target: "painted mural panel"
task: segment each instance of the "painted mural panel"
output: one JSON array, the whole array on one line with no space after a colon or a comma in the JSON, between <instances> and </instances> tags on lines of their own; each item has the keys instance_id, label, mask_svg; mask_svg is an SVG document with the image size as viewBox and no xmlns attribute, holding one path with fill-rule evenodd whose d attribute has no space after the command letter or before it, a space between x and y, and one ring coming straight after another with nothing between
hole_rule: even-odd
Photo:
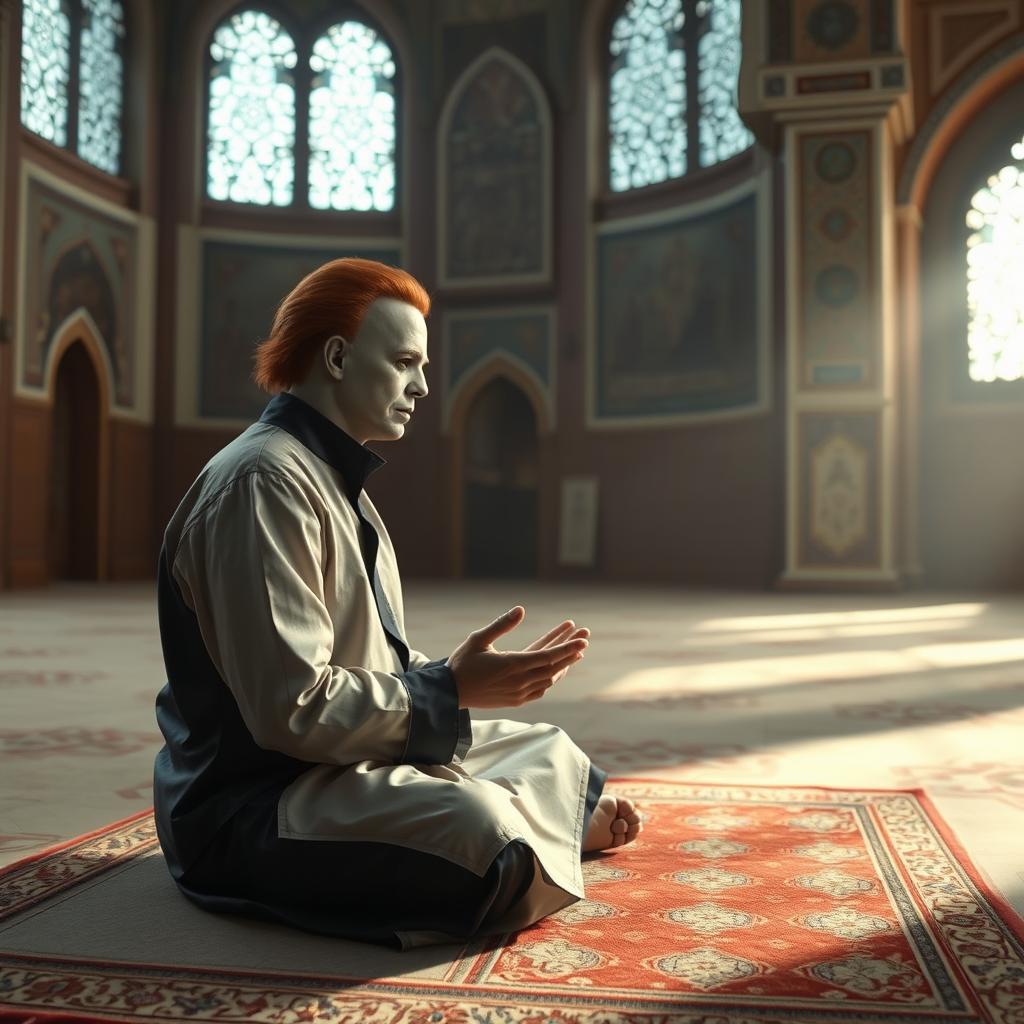
<instances>
[{"instance_id":1,"label":"painted mural panel","mask_svg":"<svg viewBox=\"0 0 1024 1024\"><path fill-rule=\"evenodd\" d=\"M114 400L119 407L130 407L134 404L135 316L136 269L138 265L138 240L136 228L68 197L30 176L27 194L27 227L25 260L26 314L22 359L22 385L43 388L47 354L55 336L66 319L84 309L93 320L109 358L113 374Z\"/></svg>"},{"instance_id":2,"label":"painted mural panel","mask_svg":"<svg viewBox=\"0 0 1024 1024\"><path fill-rule=\"evenodd\" d=\"M398 250L312 249L205 240L202 249L201 320L199 375L199 414L204 417L256 420L269 397L251 381L255 346L269 334L277 304L304 276L329 260L344 256L359 256L398 266Z\"/></svg>"},{"instance_id":3,"label":"painted mural panel","mask_svg":"<svg viewBox=\"0 0 1024 1024\"><path fill-rule=\"evenodd\" d=\"M496 352L506 352L532 369L546 388L550 388L551 314L544 312L519 313L470 315L454 314L447 320L448 344L446 373L449 392L453 391L469 370Z\"/></svg>"},{"instance_id":4,"label":"painted mural panel","mask_svg":"<svg viewBox=\"0 0 1024 1024\"><path fill-rule=\"evenodd\" d=\"M548 117L538 95L520 70L498 53L485 59L462 87L454 102L445 140L446 174L442 185L445 197L444 277L450 282L469 283L496 278L540 278L547 274L547 165L550 159Z\"/></svg>"},{"instance_id":5,"label":"painted mural panel","mask_svg":"<svg viewBox=\"0 0 1024 1024\"><path fill-rule=\"evenodd\" d=\"M800 162L801 300L799 332L802 389L859 388L872 387L877 382L878 358L872 251L874 246L871 185L872 163L872 138L866 130L839 134L812 134L800 136Z\"/></svg>"},{"instance_id":6,"label":"painted mural panel","mask_svg":"<svg viewBox=\"0 0 1024 1024\"><path fill-rule=\"evenodd\" d=\"M880 568L879 457L879 430L878 413L803 413L799 420L800 523L799 568Z\"/></svg>"},{"instance_id":7,"label":"painted mural panel","mask_svg":"<svg viewBox=\"0 0 1024 1024\"><path fill-rule=\"evenodd\" d=\"M728 206L682 220L598 236L597 310L596 416L608 420L720 411L756 404L760 394L759 281L757 263L757 194L749 194Z\"/></svg>"}]
</instances>

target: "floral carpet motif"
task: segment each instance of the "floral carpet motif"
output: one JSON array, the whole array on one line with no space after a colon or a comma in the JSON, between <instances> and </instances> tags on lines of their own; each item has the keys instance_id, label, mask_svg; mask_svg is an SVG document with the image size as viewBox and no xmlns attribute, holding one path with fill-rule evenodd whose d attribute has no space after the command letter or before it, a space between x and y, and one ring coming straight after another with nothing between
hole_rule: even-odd
<instances>
[{"instance_id":1,"label":"floral carpet motif","mask_svg":"<svg viewBox=\"0 0 1024 1024\"><path fill-rule=\"evenodd\" d=\"M1024 1021L1024 925L982 883L921 793L695 785L660 781L616 780L615 790L638 801L646 829L633 845L587 859L584 865L587 898L513 936L494 938L454 956L440 981L301 976L158 964L0 953L0 1017L136 1021L362 1022L371 1024L763 1024L802 1021L806 1024L929 1024L933 1022L1008 1024ZM76 885L155 846L152 818L146 813L0 871L0 922L40 907L53 898L73 899Z\"/></svg>"}]
</instances>

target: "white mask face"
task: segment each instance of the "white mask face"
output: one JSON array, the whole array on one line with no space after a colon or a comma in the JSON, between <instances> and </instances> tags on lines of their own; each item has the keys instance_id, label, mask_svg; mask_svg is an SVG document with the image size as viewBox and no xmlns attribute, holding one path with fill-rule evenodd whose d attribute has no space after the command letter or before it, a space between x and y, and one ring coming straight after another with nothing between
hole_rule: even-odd
<instances>
[{"instance_id":1,"label":"white mask face","mask_svg":"<svg viewBox=\"0 0 1024 1024\"><path fill-rule=\"evenodd\" d=\"M371 303L353 342L343 341L334 365L341 361L342 372L332 385L344 428L357 442L396 440L404 436L405 427L413 414L416 400L428 394L424 371L427 364L427 328L422 314L413 306L396 299L380 298Z\"/></svg>"}]
</instances>

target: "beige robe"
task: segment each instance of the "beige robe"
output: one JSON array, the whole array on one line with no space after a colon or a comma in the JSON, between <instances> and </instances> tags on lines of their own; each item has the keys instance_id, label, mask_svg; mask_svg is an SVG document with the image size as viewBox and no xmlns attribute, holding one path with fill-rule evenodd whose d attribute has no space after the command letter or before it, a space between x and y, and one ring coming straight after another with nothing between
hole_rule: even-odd
<instances>
[{"instance_id":1,"label":"beige robe","mask_svg":"<svg viewBox=\"0 0 1024 1024\"><path fill-rule=\"evenodd\" d=\"M288 785L278 804L278 835L293 839L382 841L441 856L481 876L507 843L519 838L533 850L539 867L527 896L508 913L508 930L524 926L584 896L580 856L590 760L557 726L502 720L474 721L470 748L447 764L399 764L408 741L412 710L399 655L386 637L362 553L359 520L346 493L343 474L280 426L258 421L210 460L176 511L165 533L166 561L183 600L195 615L209 657L236 700L244 723L259 747L315 764ZM402 590L394 550L383 521L365 492L359 493L360 506L379 537L376 572L396 623L405 636ZM443 933L411 932L398 934L404 947L448 940ZM426 655L410 649L410 670L428 663Z\"/></svg>"}]
</instances>

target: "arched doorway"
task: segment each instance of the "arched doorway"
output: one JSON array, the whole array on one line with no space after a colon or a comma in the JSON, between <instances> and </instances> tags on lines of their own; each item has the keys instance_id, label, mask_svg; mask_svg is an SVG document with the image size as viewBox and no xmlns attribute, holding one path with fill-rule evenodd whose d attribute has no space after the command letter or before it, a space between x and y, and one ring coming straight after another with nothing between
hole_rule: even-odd
<instances>
[{"instance_id":1,"label":"arched doorway","mask_svg":"<svg viewBox=\"0 0 1024 1024\"><path fill-rule=\"evenodd\" d=\"M471 403L464 421L462 463L463 496L462 542L464 574L470 578L535 578L539 570L539 452L536 417L530 401L518 387L500 375L482 387Z\"/></svg>"},{"instance_id":2,"label":"arched doorway","mask_svg":"<svg viewBox=\"0 0 1024 1024\"><path fill-rule=\"evenodd\" d=\"M50 453L49 572L51 580L97 580L99 576L99 489L101 436L100 389L95 370L84 344L75 341L66 349L55 372L53 392L54 399Z\"/></svg>"},{"instance_id":3,"label":"arched doorway","mask_svg":"<svg viewBox=\"0 0 1024 1024\"><path fill-rule=\"evenodd\" d=\"M1024 469L1019 454L1019 440L1024 430L1024 380L1017 331L1021 259L1012 232L1018 222L1024 160L1020 155L1024 76L993 99L967 125L936 167L924 207L921 239L920 534L922 581L926 587L1024 589L1024 532L1020 512L1024 499ZM977 311L976 329L971 326L971 306Z\"/></svg>"}]
</instances>

